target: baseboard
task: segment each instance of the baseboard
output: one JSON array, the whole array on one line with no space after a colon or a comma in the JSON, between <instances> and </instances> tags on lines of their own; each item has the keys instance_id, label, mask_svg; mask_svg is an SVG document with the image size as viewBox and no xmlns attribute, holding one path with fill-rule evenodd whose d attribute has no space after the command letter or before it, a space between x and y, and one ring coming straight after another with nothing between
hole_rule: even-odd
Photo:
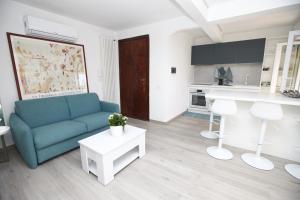
<instances>
[{"instance_id":1,"label":"baseboard","mask_svg":"<svg viewBox=\"0 0 300 200\"><path fill-rule=\"evenodd\" d=\"M169 123L182 115L184 114L182 113L184 113L188 110L186 110L182 112L177 115L166 122L167 123Z\"/></svg>"},{"instance_id":2,"label":"baseboard","mask_svg":"<svg viewBox=\"0 0 300 200\"><path fill-rule=\"evenodd\" d=\"M184 115L182 114L188 111L186 110L180 113L174 117L165 122L152 119L149 119L149 122L153 122L163 124L167 124L174 120L182 115ZM138 120L140 119L136 119L132 118L130 119Z\"/></svg>"},{"instance_id":3,"label":"baseboard","mask_svg":"<svg viewBox=\"0 0 300 200\"><path fill-rule=\"evenodd\" d=\"M184 113L188 110L186 110L180 113L174 117L165 122L155 120L151 119L149 121L157 123L166 124L167 124L174 120L182 115L184 114L182 113Z\"/></svg>"}]
</instances>

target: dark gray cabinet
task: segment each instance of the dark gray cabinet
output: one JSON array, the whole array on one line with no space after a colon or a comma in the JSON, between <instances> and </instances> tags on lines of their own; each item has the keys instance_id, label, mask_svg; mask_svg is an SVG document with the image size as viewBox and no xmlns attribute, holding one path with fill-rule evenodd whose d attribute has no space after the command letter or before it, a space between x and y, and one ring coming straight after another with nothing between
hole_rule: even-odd
<instances>
[{"instance_id":1,"label":"dark gray cabinet","mask_svg":"<svg viewBox=\"0 0 300 200\"><path fill-rule=\"evenodd\" d=\"M265 39L254 39L256 40L252 40L240 41L235 44L236 62L237 63L258 63L263 62L264 53L265 43Z\"/></svg>"},{"instance_id":2,"label":"dark gray cabinet","mask_svg":"<svg viewBox=\"0 0 300 200\"><path fill-rule=\"evenodd\" d=\"M235 63L235 56L234 47L234 43L219 43L214 45L214 50L213 63L216 64L233 63Z\"/></svg>"},{"instance_id":3,"label":"dark gray cabinet","mask_svg":"<svg viewBox=\"0 0 300 200\"><path fill-rule=\"evenodd\" d=\"M192 49L192 62L191 60L192 65L196 65L200 63L203 64L207 65L214 64L213 61L214 50L214 46L210 45L200 45L198 46L193 46Z\"/></svg>"},{"instance_id":4,"label":"dark gray cabinet","mask_svg":"<svg viewBox=\"0 0 300 200\"><path fill-rule=\"evenodd\" d=\"M201 65L222 64L245 63L259 63L263 62L264 53L265 45L265 38L261 39L258 39L241 41L204 45L192 46L192 54L191 65Z\"/></svg>"}]
</instances>

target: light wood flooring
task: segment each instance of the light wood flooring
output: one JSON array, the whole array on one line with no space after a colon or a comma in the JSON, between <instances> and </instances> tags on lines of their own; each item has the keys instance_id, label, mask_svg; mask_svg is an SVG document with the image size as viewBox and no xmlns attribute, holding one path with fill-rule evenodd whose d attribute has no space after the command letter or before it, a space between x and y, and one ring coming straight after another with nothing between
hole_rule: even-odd
<instances>
[{"instance_id":1,"label":"light wood flooring","mask_svg":"<svg viewBox=\"0 0 300 200\"><path fill-rule=\"evenodd\" d=\"M283 168L286 160L268 156L275 164L275 169L271 171L259 171L243 163L240 157L244 150L228 147L234 154L234 159L227 161L216 160L207 155L206 148L218 142L204 139L199 136L200 130L207 128L207 122L185 116L181 116L166 124L155 122L145 122L131 119L130 124L147 129L146 144L146 156L135 161L115 176L115 180L105 187L98 183L96 177L91 174L86 174L81 168L79 148L70 152L44 163L34 170L28 168L22 160L16 150L10 151L10 162L0 164L0 200L102 200L151 200L162 199L175 200L179 199L186 200L290 200L300 200L300 182L286 173Z\"/></svg>"}]
</instances>

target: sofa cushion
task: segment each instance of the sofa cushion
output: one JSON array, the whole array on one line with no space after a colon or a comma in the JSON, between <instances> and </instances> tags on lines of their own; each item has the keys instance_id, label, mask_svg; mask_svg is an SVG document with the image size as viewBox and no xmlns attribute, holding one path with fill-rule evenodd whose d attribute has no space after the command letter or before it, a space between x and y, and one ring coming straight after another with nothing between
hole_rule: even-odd
<instances>
[{"instance_id":1,"label":"sofa cushion","mask_svg":"<svg viewBox=\"0 0 300 200\"><path fill-rule=\"evenodd\" d=\"M52 97L50 98L36 99L19 101L15 102L15 110L18 116L24 121L32 128L33 128L53 123L70 119L70 117L68 105L65 98L63 97Z\"/></svg>"},{"instance_id":2,"label":"sofa cushion","mask_svg":"<svg viewBox=\"0 0 300 200\"><path fill-rule=\"evenodd\" d=\"M65 98L66 98L69 105L70 114L72 119L76 118L81 116L90 114L100 112L100 102L97 95L94 93L89 93L87 94L83 94L66 96Z\"/></svg>"},{"instance_id":3,"label":"sofa cushion","mask_svg":"<svg viewBox=\"0 0 300 200\"><path fill-rule=\"evenodd\" d=\"M106 126L109 126L108 118L111 113L107 112L100 112L96 113L84 116L77 118L74 119L74 121L82 122L82 123L86 124L88 131L92 131L97 129L102 128Z\"/></svg>"},{"instance_id":4,"label":"sofa cushion","mask_svg":"<svg viewBox=\"0 0 300 200\"><path fill-rule=\"evenodd\" d=\"M87 132L86 124L70 120L67 121L64 121L55 123L48 125L36 128L32 130L35 145L37 149L45 148L46 147L63 141L77 136Z\"/></svg>"}]
</instances>

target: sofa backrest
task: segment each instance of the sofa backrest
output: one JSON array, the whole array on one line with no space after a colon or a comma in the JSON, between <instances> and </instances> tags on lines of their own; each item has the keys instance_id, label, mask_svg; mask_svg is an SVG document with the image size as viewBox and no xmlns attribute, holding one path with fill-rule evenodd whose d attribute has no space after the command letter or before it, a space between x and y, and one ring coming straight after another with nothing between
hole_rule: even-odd
<instances>
[{"instance_id":1,"label":"sofa backrest","mask_svg":"<svg viewBox=\"0 0 300 200\"><path fill-rule=\"evenodd\" d=\"M33 128L53 123L61 121L70 119L70 117L69 108L66 100L65 97L53 97L49 98L37 99L19 101L15 102L15 108L16 114L20 116L31 128Z\"/></svg>"},{"instance_id":2,"label":"sofa backrest","mask_svg":"<svg viewBox=\"0 0 300 200\"><path fill-rule=\"evenodd\" d=\"M93 93L86 93L88 94L84 94L65 96L69 106L70 115L71 119L73 119L84 115L96 113L101 111L100 102L98 97L97 94Z\"/></svg>"}]
</instances>

